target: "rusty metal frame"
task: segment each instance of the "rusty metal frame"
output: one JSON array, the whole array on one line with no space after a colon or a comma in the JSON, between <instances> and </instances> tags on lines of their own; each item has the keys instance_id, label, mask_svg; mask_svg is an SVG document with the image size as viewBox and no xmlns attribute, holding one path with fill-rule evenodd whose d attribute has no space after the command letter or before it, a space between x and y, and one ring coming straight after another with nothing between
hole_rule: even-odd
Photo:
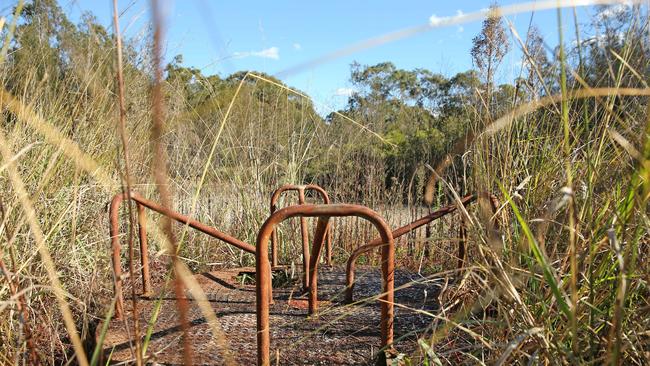
<instances>
[{"instance_id":1,"label":"rusty metal frame","mask_svg":"<svg viewBox=\"0 0 650 366\"><path fill-rule=\"evenodd\" d=\"M303 205L306 203L305 192L311 190L318 192L321 197L324 204L330 204L330 200L326 191L320 186L313 184L301 185L285 184L274 191L271 197L270 208L271 216L277 209L277 202L283 193L289 191L298 191L298 204ZM309 238L308 227L307 222L305 217L300 217L300 222L303 252L303 289L307 289L309 281L310 265ZM278 267L278 242L276 229L274 227L271 239L271 262L273 267ZM331 254L332 250L331 237L331 228L328 227L326 234L327 245L326 246L326 261L327 265L331 265Z\"/></svg>"},{"instance_id":2,"label":"rusty metal frame","mask_svg":"<svg viewBox=\"0 0 650 366\"><path fill-rule=\"evenodd\" d=\"M330 217L356 216L361 217L371 222L380 233L381 242L386 244L382 246L382 293L379 298L381 305L381 347L390 346L393 342L394 292L394 265L395 247L391 230L383 218L376 212L364 206L347 204L335 204L313 205L302 204L287 207L274 212L265 222L258 233L256 250L257 349L258 365L270 366L270 343L269 310L272 296L271 267L268 251L268 243L276 226L286 219L297 216L302 218L311 217L318 217L311 259L309 289L309 314L317 312L317 282L319 258L325 241Z\"/></svg>"},{"instance_id":3,"label":"rusty metal frame","mask_svg":"<svg viewBox=\"0 0 650 366\"><path fill-rule=\"evenodd\" d=\"M360 255L380 246L386 242L380 237L374 239L368 243L354 250L347 261L346 270L345 302L349 303L353 303L354 275L356 261ZM395 230L392 233L393 238L396 239L414 230L431 222L457 210L458 207L455 203L441 208L410 223ZM465 258L465 245L467 237L467 231L464 217L461 217L461 223L459 229L459 246L458 255L459 259L458 266L459 269L463 267ZM467 206L477 200L478 194L470 194L460 199L463 206ZM487 193L483 193L490 201L494 213L499 206L499 201L493 194Z\"/></svg>"},{"instance_id":4,"label":"rusty metal frame","mask_svg":"<svg viewBox=\"0 0 650 366\"><path fill-rule=\"evenodd\" d=\"M142 267L141 271L143 284L143 295L147 296L151 294L151 285L149 268L147 234L146 229L146 215L145 208L149 209L166 216L176 221L187 225L208 235L232 245L249 253L255 254L255 247L251 245L191 218L166 208L161 205L146 199L134 191L130 193L131 200L136 202L138 210L138 219L141 263ZM116 301L115 316L118 319L122 317L124 307L122 285L123 279L120 255L121 247L119 235L119 210L121 203L130 196L126 193L121 193L114 196L111 202L109 214L110 216L110 231L112 254L113 269L115 277L115 293L117 297Z\"/></svg>"}]
</instances>

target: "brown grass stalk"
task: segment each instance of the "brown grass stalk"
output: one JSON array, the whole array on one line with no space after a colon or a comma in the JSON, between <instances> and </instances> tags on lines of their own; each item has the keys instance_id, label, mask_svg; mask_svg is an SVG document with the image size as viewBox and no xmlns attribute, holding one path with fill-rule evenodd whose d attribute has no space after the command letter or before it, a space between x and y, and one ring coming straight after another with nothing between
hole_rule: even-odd
<instances>
[{"instance_id":1,"label":"brown grass stalk","mask_svg":"<svg viewBox=\"0 0 650 366\"><path fill-rule=\"evenodd\" d=\"M167 162L163 139L165 127L164 114L164 99L162 87L162 32L163 28L161 11L159 1L152 0L152 14L154 31L153 38L153 58L154 80L152 90L152 119L151 140L153 151L153 173L156 187L160 196L162 206L166 208L172 207L167 174ZM171 219L165 216L161 220L161 226L170 251L174 274L173 285L182 333L184 363L188 365L192 364L192 349L189 338L189 324L188 319L189 305L185 293L185 287L182 278L183 274L177 269L180 268L177 243L173 231Z\"/></svg>"},{"instance_id":2,"label":"brown grass stalk","mask_svg":"<svg viewBox=\"0 0 650 366\"><path fill-rule=\"evenodd\" d=\"M123 177L123 192L127 197L128 227L128 244L129 274L132 281L135 279L135 258L133 241L135 220L133 210L133 203L131 199L132 185L129 164L129 157L128 140L126 128L125 90L123 72L122 39L120 31L117 0L113 0L113 20L116 42L116 71L117 91L119 115L118 124L118 130L122 145L124 174ZM132 282L131 291L133 323L135 338L135 345L136 365L142 365L142 348L140 336L140 328L138 310L138 303L135 282ZM141 252L141 256L147 255Z\"/></svg>"},{"instance_id":3,"label":"brown grass stalk","mask_svg":"<svg viewBox=\"0 0 650 366\"><path fill-rule=\"evenodd\" d=\"M70 338L78 363L82 366L88 366L88 360L79 336L72 313L66 299L65 291L59 278L57 272L34 209L14 161L7 166L7 171L14 190L22 206L33 237L36 243L38 251L47 271L48 278L52 287L62 315L66 329ZM6 139L4 131L0 131L0 153L4 161L11 161L13 154L10 149L8 140Z\"/></svg>"}]
</instances>

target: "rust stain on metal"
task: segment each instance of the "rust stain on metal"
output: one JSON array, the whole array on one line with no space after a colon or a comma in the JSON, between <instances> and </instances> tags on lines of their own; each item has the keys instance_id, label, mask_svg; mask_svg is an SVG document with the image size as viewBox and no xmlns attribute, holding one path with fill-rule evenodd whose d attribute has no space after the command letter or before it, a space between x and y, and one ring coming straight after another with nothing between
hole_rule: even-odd
<instances>
[{"instance_id":1,"label":"rust stain on metal","mask_svg":"<svg viewBox=\"0 0 650 366\"><path fill-rule=\"evenodd\" d=\"M381 347L391 346L393 342L394 292L394 240L390 229L381 216L374 211L364 206L345 204L331 204L329 205L303 205L291 206L274 212L265 222L258 233L256 259L256 300L257 322L257 355L258 365L270 366L270 332L269 317L270 299L272 295L272 284L270 275L271 267L268 252L268 243L276 225L291 217L319 217L314 245L313 267L309 269L312 273L310 284L309 303L310 314L317 310L317 283L318 257L323 245L330 217L357 216L370 221L380 233L381 240L387 244L382 246L382 293L379 299L381 303Z\"/></svg>"}]
</instances>

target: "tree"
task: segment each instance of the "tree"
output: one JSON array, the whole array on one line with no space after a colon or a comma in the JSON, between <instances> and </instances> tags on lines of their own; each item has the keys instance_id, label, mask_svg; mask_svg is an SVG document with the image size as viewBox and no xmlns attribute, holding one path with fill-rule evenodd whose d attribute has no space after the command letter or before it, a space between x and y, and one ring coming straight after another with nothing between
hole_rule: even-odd
<instances>
[{"instance_id":1,"label":"tree","mask_svg":"<svg viewBox=\"0 0 650 366\"><path fill-rule=\"evenodd\" d=\"M524 64L527 70L525 83L532 97L536 99L544 92L548 93L547 81L544 79L545 75L550 75L550 64L544 46L544 40L538 28L534 25L529 28L526 40L526 56Z\"/></svg>"},{"instance_id":2,"label":"tree","mask_svg":"<svg viewBox=\"0 0 650 366\"><path fill-rule=\"evenodd\" d=\"M491 86L493 82L495 71L509 50L509 45L498 6L495 2L490 7L487 18L484 20L481 33L474 38L471 54L474 64L479 70L485 81L485 93L488 106L490 105L491 95Z\"/></svg>"}]
</instances>

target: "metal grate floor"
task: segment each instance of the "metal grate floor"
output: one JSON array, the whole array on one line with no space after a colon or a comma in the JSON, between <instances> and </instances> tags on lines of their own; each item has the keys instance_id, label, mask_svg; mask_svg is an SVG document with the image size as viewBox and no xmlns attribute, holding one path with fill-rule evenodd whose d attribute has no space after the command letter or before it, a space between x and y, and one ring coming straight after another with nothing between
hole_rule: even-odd
<instances>
[{"instance_id":1,"label":"metal grate floor","mask_svg":"<svg viewBox=\"0 0 650 366\"><path fill-rule=\"evenodd\" d=\"M371 298L379 293L381 286L380 270L361 266L357 268L355 279L355 304L347 305L342 303L345 280L345 266L319 267L319 315L308 319L306 296L299 296L300 281L274 289L274 303L271 307L271 353L280 365L372 365L379 350L379 331L380 309L378 302ZM238 268L200 274L195 277L205 292L220 324L225 340L215 340L209 326L195 302L190 299L190 342L193 348L193 365L220 365L225 363L218 343L224 342L237 362L242 365L253 365L256 361L256 331L255 286L238 283L236 277L243 272L253 272L254 268ZM399 352L411 353L416 350L418 337L424 334L433 319L422 311L433 312L437 309L438 285L412 272L395 270L395 346ZM147 364L183 365L182 332L177 319L177 307L172 291L163 294L160 310L146 354ZM123 320L112 320L104 341L103 356L114 364L128 364L134 361L132 302L125 298L125 315ZM138 307L142 338L159 296L148 299L138 299Z\"/></svg>"}]
</instances>

